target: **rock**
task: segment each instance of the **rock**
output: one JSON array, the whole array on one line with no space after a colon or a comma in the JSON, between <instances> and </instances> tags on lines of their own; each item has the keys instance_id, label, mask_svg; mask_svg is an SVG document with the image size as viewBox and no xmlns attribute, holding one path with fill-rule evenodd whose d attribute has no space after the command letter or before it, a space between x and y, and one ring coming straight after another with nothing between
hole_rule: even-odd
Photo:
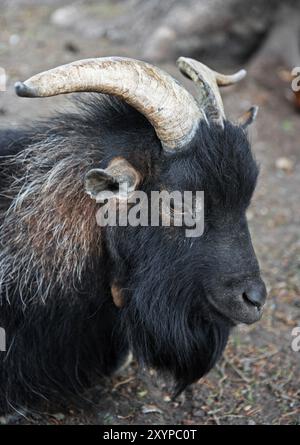
<instances>
[{"instance_id":1,"label":"rock","mask_svg":"<svg viewBox=\"0 0 300 445\"><path fill-rule=\"evenodd\" d=\"M79 20L80 20L80 16L81 16L79 8L74 5L68 5L68 6L56 9L52 14L50 18L51 23L57 26L62 27L69 27Z\"/></svg>"},{"instance_id":2,"label":"rock","mask_svg":"<svg viewBox=\"0 0 300 445\"><path fill-rule=\"evenodd\" d=\"M281 157L277 159L275 164L277 169L281 170L287 173L291 173L292 172L294 168L294 164L292 160L286 157Z\"/></svg>"}]
</instances>

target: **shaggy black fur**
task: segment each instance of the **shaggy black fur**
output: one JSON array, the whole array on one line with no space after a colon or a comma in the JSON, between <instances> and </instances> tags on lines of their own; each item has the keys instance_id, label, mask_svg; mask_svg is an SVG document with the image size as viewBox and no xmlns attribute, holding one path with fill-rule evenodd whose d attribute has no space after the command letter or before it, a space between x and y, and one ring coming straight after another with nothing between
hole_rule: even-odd
<instances>
[{"instance_id":1,"label":"shaggy black fur","mask_svg":"<svg viewBox=\"0 0 300 445\"><path fill-rule=\"evenodd\" d=\"M3 259L0 279L1 289L0 326L6 328L8 347L7 353L0 352L0 413L21 406L32 406L46 399L54 402L81 391L92 384L96 376L110 375L120 364L130 347L140 362L152 366L174 377L179 391L208 372L215 364L225 347L233 322L213 308L207 295L224 295L240 287L245 279L260 276L247 227L245 212L255 187L258 171L243 129L226 122L224 130L203 123L188 150L175 156L165 155L152 127L144 117L130 107L117 100L97 95L89 96L79 102L79 112L61 114L30 129L0 132L2 210L1 217L3 228L0 241L11 270L5 269ZM36 173L41 180L52 173L58 162L65 162L65 176L70 179L70 191L79 184L78 200L84 193L84 175L90 168L105 167L114 156L123 156L142 174L142 190L204 190L206 219L204 236L196 239L185 238L183 228L142 227L119 227L102 229L101 236L95 236L88 249L75 245L70 247L79 250L80 276L75 273L79 265L74 263L74 274L64 267L64 257L54 261L54 255L41 270L42 261L30 244L35 259L28 263L29 275L22 281L25 268L14 273L14 259L20 255L15 239L20 232L24 239L32 237L33 227L18 226L23 204L13 207L22 187L29 188L31 179L25 179L25 166L40 160ZM113 305L110 288L116 282L123 290L125 306L119 310ZM68 220L71 209L68 200L77 196L60 197L66 210L64 218ZM55 253L57 240L50 238L51 252ZM8 212L15 226L7 229ZM53 188L59 190L61 183L54 178ZM55 279L60 273L67 278L63 282ZM51 290L45 302L43 297L49 286ZM40 238L47 237L46 233L37 233ZM53 218L57 217L54 207Z\"/></svg>"}]
</instances>

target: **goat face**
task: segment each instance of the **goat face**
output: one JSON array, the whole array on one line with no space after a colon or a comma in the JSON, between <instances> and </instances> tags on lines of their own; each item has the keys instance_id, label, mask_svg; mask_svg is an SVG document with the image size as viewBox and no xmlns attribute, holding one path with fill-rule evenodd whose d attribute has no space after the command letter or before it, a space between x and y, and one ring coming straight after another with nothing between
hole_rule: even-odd
<instances>
[{"instance_id":1,"label":"goat face","mask_svg":"<svg viewBox=\"0 0 300 445\"><path fill-rule=\"evenodd\" d=\"M116 184L125 178L133 188L141 188L151 201L150 193L154 190L183 191L204 191L204 230L201 236L186 237L186 227L154 227L148 226L106 227L104 231L107 250L111 261L111 273L112 293L116 303L121 309L124 328L134 351L141 362L172 373L178 383L178 390L196 380L210 370L224 349L231 327L240 322L249 324L259 320L266 295L265 286L260 276L259 267L252 245L245 213L255 188L258 172L245 132L242 128L226 122L223 131L213 125L202 124L194 141L185 152L174 157L163 155L152 168L153 174L145 177L127 161L118 159L112 161L106 172L93 173L87 183L89 194L112 193L112 200L119 190ZM118 213L124 211L119 201Z\"/></svg>"}]
</instances>

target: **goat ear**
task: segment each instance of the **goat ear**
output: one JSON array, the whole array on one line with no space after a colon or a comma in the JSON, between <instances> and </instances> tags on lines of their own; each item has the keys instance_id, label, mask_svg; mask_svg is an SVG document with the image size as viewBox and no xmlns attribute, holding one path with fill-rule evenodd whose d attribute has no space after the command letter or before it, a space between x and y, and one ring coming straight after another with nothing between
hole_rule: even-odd
<instances>
[{"instance_id":1,"label":"goat ear","mask_svg":"<svg viewBox=\"0 0 300 445\"><path fill-rule=\"evenodd\" d=\"M237 122L242 128L246 129L249 125L253 123L253 122L256 118L258 110L258 106L252 106L249 110L244 113L239 117Z\"/></svg>"},{"instance_id":2,"label":"goat ear","mask_svg":"<svg viewBox=\"0 0 300 445\"><path fill-rule=\"evenodd\" d=\"M106 192L113 193L119 193L119 183L115 180L113 176L109 175L105 170L101 169L92 169L86 174L85 181L85 191L89 194L91 198L97 199L97 201L101 194L104 197L101 199L105 199L104 195Z\"/></svg>"},{"instance_id":3,"label":"goat ear","mask_svg":"<svg viewBox=\"0 0 300 445\"><path fill-rule=\"evenodd\" d=\"M88 195L99 203L106 199L115 198L126 199L128 194L136 189L140 181L140 176L136 169L126 160L123 158L114 158L110 163L106 169L93 169L87 172L85 179L85 189Z\"/></svg>"}]
</instances>

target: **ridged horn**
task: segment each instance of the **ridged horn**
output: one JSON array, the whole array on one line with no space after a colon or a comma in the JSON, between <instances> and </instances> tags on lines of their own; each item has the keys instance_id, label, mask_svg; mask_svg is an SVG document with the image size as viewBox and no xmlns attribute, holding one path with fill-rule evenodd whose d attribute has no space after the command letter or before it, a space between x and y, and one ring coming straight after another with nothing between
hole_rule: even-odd
<instances>
[{"instance_id":1,"label":"ridged horn","mask_svg":"<svg viewBox=\"0 0 300 445\"><path fill-rule=\"evenodd\" d=\"M224 125L225 114L222 100L218 86L227 86L232 85L238 82L246 76L246 70L243 69L232 75L225 75L215 71L198 61L190 58L180 57L177 61L177 65L182 73L197 84L197 88L199 105L209 121L213 121L223 127Z\"/></svg>"},{"instance_id":2,"label":"ridged horn","mask_svg":"<svg viewBox=\"0 0 300 445\"><path fill-rule=\"evenodd\" d=\"M75 92L97 92L116 96L122 99L143 114L153 126L165 151L174 152L185 147L193 137L199 122L204 117L196 101L190 93L166 72L148 63L132 59L119 57L104 57L77 61L36 75L25 82L18 82L15 86L17 95L24 97L46 97Z\"/></svg>"}]
</instances>

